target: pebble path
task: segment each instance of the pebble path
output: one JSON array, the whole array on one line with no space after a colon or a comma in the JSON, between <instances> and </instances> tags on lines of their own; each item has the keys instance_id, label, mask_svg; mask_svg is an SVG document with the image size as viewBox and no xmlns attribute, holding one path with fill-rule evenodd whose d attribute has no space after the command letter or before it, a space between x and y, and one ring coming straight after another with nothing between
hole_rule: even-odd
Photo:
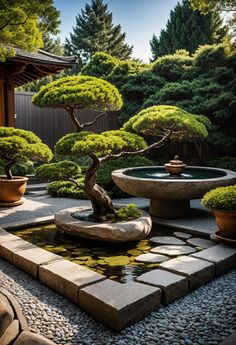
<instances>
[{"instance_id":1,"label":"pebble path","mask_svg":"<svg viewBox=\"0 0 236 345\"><path fill-rule=\"evenodd\" d=\"M0 259L0 286L11 292L19 302L26 317L31 331L41 334L61 345L70 345L74 344L81 345L194 345L218 345L223 338L227 337L236 326L236 270L218 278L190 294L166 307L162 307L152 313L144 319L118 333L113 332L93 319L77 306L67 300L41 284L25 273L4 261Z\"/></svg>"}]
</instances>

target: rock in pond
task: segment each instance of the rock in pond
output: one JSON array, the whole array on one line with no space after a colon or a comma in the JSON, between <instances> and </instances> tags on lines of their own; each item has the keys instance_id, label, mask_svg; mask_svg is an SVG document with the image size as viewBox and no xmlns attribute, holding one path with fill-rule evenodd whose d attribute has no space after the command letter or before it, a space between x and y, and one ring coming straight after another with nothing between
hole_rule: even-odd
<instances>
[{"instance_id":1,"label":"rock in pond","mask_svg":"<svg viewBox=\"0 0 236 345\"><path fill-rule=\"evenodd\" d=\"M121 221L112 223L104 222L96 223L96 222L81 220L77 219L72 216L74 212L87 212L91 209L87 206L82 206L80 207L69 208L56 213L54 221L56 226L61 230L69 234L89 239L102 241L113 242L125 242L138 240L143 238L148 235L151 230L152 226L151 218L147 212L141 210L139 211L143 214L137 219L126 221Z\"/></svg>"}]
</instances>

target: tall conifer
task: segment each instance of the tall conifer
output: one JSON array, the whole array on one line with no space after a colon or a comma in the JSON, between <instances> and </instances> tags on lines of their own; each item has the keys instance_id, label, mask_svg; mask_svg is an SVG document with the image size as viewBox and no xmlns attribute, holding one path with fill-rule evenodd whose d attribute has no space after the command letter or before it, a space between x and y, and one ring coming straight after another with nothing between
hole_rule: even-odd
<instances>
[{"instance_id":1,"label":"tall conifer","mask_svg":"<svg viewBox=\"0 0 236 345\"><path fill-rule=\"evenodd\" d=\"M153 60L160 56L172 54L179 49L185 49L191 53L192 53L201 45L222 43L227 34L227 28L222 25L222 20L218 12L210 13L204 15L197 11L192 10L187 0L183 0L182 4L178 3L170 13L170 18L167 23L166 28L161 31L159 38L154 34L152 40L150 41L152 54L153 54Z\"/></svg>"},{"instance_id":2,"label":"tall conifer","mask_svg":"<svg viewBox=\"0 0 236 345\"><path fill-rule=\"evenodd\" d=\"M81 64L86 63L95 52L105 52L121 59L129 59L131 55L133 47L130 47L125 41L126 34L121 32L121 25L113 25L113 20L112 13L108 11L108 5L103 3L103 0L92 0L90 4L86 4L84 10L81 10L81 14L76 15L76 24L73 28L73 33L70 33L70 38L66 38L65 48L66 54L77 55Z\"/></svg>"}]
</instances>

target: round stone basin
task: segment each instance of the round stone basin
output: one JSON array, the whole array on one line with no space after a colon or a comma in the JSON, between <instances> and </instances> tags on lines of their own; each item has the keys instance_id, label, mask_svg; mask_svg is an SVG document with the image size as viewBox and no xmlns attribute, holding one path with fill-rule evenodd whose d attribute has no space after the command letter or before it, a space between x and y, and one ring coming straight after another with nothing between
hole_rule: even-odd
<instances>
[{"instance_id":1,"label":"round stone basin","mask_svg":"<svg viewBox=\"0 0 236 345\"><path fill-rule=\"evenodd\" d=\"M236 172L224 169L220 169L204 167L197 167L193 166L187 167L181 176L171 176L166 172L164 167L160 166L148 166L146 167L140 167L121 169L112 172L112 176L113 180L119 188L129 194L150 199L150 211L151 215L159 217L170 218L183 217L189 214L190 208L190 199L199 199L208 191L216 187L232 185L236 183Z\"/></svg>"}]
</instances>

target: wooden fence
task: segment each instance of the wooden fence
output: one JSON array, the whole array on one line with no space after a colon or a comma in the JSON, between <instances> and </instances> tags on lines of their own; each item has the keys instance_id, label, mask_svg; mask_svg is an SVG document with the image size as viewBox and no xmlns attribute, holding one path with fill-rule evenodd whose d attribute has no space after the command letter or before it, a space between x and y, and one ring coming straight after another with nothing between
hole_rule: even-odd
<instances>
[{"instance_id":1,"label":"wooden fence","mask_svg":"<svg viewBox=\"0 0 236 345\"><path fill-rule=\"evenodd\" d=\"M32 131L41 138L43 142L47 144L51 148L53 148L58 139L68 133L75 132L75 127L65 110L53 108L40 108L33 105L31 100L34 94L33 92L15 92L15 99L16 121L16 127L19 128ZM99 133L107 130L118 129L117 112L110 112L108 116L101 117L96 123L90 127L90 130ZM99 114L88 109L80 111L79 118L81 122L90 122Z\"/></svg>"}]
</instances>

